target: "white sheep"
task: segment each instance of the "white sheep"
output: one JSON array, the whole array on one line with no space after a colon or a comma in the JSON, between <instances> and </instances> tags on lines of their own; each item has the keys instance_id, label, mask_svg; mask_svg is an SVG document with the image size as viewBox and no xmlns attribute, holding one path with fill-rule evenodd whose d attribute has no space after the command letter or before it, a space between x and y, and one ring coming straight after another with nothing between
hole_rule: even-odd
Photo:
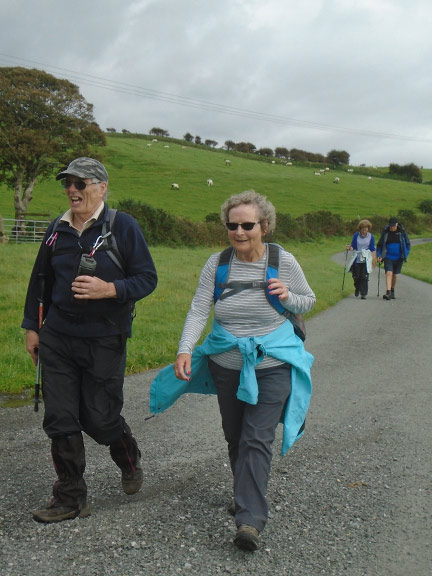
<instances>
[{"instance_id":1,"label":"white sheep","mask_svg":"<svg viewBox=\"0 0 432 576\"><path fill-rule=\"evenodd\" d=\"M321 173L319 172L314 172L314 175L317 176L321 176Z\"/></svg>"},{"instance_id":2,"label":"white sheep","mask_svg":"<svg viewBox=\"0 0 432 576\"><path fill-rule=\"evenodd\" d=\"M213 186L214 184L212 179L207 179L207 186Z\"/></svg>"},{"instance_id":3,"label":"white sheep","mask_svg":"<svg viewBox=\"0 0 432 576\"><path fill-rule=\"evenodd\" d=\"M179 184L177 183L172 183L171 185L171 189L175 190L179 190Z\"/></svg>"},{"instance_id":4,"label":"white sheep","mask_svg":"<svg viewBox=\"0 0 432 576\"><path fill-rule=\"evenodd\" d=\"M335 177L333 181L333 183L337 183L337 185L340 181L340 178L339 177Z\"/></svg>"},{"instance_id":5,"label":"white sheep","mask_svg":"<svg viewBox=\"0 0 432 576\"><path fill-rule=\"evenodd\" d=\"M292 166L294 164L291 162L286 162L287 167L288 166Z\"/></svg>"},{"instance_id":6,"label":"white sheep","mask_svg":"<svg viewBox=\"0 0 432 576\"><path fill-rule=\"evenodd\" d=\"M231 165L231 161L228 159L226 159L225 162L226 166L230 166Z\"/></svg>"}]
</instances>

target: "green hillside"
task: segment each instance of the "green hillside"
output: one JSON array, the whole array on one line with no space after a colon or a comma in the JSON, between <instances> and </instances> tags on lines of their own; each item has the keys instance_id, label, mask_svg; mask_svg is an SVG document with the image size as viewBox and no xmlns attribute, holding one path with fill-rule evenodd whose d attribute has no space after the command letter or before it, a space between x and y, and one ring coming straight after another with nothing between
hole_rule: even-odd
<instances>
[{"instance_id":1,"label":"green hillside","mask_svg":"<svg viewBox=\"0 0 432 576\"><path fill-rule=\"evenodd\" d=\"M314 176L315 168L290 166L278 161L273 165L270 160L263 161L240 157L220 150L210 150L168 141L153 142L149 139L117 135L107 136L107 146L102 152L105 164L110 175L110 205L125 199L138 200L176 215L199 221L212 212L219 212L220 205L231 194L251 188L265 195L274 203L278 212L290 214L295 217L308 212L327 210L339 214L346 220L378 214L386 217L403 209L418 210L418 205L422 200L432 198L432 186L375 177L370 180L364 175L344 171L331 171L321 176ZM51 181L38 184L34 191L34 197L29 209L31 213L50 213L53 218L66 207L63 191L53 177ZM10 219L14 214L12 192L0 186L0 215ZM425 181L432 180L431 171L424 171ZM179 183L180 191L170 190L173 182ZM207 187L207 178L213 179L214 186ZM341 179L339 184L332 183L336 174ZM225 158L231 158L231 165L226 167Z\"/></svg>"}]
</instances>

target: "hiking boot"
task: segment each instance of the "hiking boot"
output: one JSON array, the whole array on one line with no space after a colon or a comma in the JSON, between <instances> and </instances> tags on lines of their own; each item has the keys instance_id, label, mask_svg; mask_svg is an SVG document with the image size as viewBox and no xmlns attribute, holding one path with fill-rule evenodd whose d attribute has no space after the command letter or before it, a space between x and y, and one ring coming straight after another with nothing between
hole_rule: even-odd
<instances>
[{"instance_id":1,"label":"hiking boot","mask_svg":"<svg viewBox=\"0 0 432 576\"><path fill-rule=\"evenodd\" d=\"M360 293L360 291L356 289L355 292L355 297L358 297Z\"/></svg>"},{"instance_id":2,"label":"hiking boot","mask_svg":"<svg viewBox=\"0 0 432 576\"><path fill-rule=\"evenodd\" d=\"M395 292L393 288L391 291L391 299L395 299Z\"/></svg>"},{"instance_id":3,"label":"hiking boot","mask_svg":"<svg viewBox=\"0 0 432 576\"><path fill-rule=\"evenodd\" d=\"M366 295L362 295L361 298L361 300L366 300Z\"/></svg>"},{"instance_id":4,"label":"hiking boot","mask_svg":"<svg viewBox=\"0 0 432 576\"><path fill-rule=\"evenodd\" d=\"M236 535L234 539L234 543L237 547L241 549L250 551L254 551L258 549L259 537L259 532L255 527L243 524L238 527Z\"/></svg>"},{"instance_id":5,"label":"hiking boot","mask_svg":"<svg viewBox=\"0 0 432 576\"><path fill-rule=\"evenodd\" d=\"M72 506L63 506L55 500L53 498L47 505L45 509L36 510L32 511L33 519L38 522L45 523L54 523L76 518L84 518L90 516L90 509L87 504Z\"/></svg>"},{"instance_id":6,"label":"hiking boot","mask_svg":"<svg viewBox=\"0 0 432 576\"><path fill-rule=\"evenodd\" d=\"M389 291L387 291L386 294L383 295L383 299L386 300L391 300L391 292Z\"/></svg>"},{"instance_id":7,"label":"hiking boot","mask_svg":"<svg viewBox=\"0 0 432 576\"><path fill-rule=\"evenodd\" d=\"M138 492L142 486L143 480L143 471L139 460L135 465L134 470L122 470L122 483L123 491L128 495L132 495Z\"/></svg>"}]
</instances>

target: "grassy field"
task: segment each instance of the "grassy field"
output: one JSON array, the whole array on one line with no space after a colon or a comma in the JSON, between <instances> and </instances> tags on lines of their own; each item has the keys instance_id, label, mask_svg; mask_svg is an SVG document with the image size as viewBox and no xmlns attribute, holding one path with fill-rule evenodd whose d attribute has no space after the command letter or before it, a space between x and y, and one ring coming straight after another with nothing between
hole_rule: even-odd
<instances>
[{"instance_id":1,"label":"grassy field","mask_svg":"<svg viewBox=\"0 0 432 576\"><path fill-rule=\"evenodd\" d=\"M173 144L153 143L137 138L122 138L110 136L108 140L108 146L103 150L104 162L110 175L110 204L126 199L138 200L176 215L199 221L211 212L219 212L220 205L231 194L251 188L267 196L275 205L278 212L290 214L295 217L306 213L324 209L339 214L347 220L379 214L386 217L404 209L416 210L420 201L432 198L432 186L422 185L374 177L370 182L366 176L354 173L338 172L340 184L333 184L334 171L319 177L314 175L315 168L289 166L231 156L231 167L225 165L226 153ZM53 217L63 210L65 203L63 190L53 178L36 186L29 211L36 213L50 212ZM13 193L0 186L0 214L7 219L14 216ZM180 191L171 190L171 182L178 182ZM208 177L214 181L214 187L207 187ZM432 176L425 170L425 180Z\"/></svg>"},{"instance_id":2,"label":"grassy field","mask_svg":"<svg viewBox=\"0 0 432 576\"><path fill-rule=\"evenodd\" d=\"M348 219L376 214L396 214L399 209L415 209L419 202L431 196L432 187L376 178L369 182L365 176L342 174L340 185L333 184L333 175L313 176L314 169L279 165L233 157L231 167L225 165L225 154L171 144L166 149L160 141L149 147L145 139L109 138L104 160L110 175L111 205L122 199L130 198L151 204L178 216L201 220L209 213L219 211L220 205L230 194L252 187L270 198L280 212L295 216L322 209L330 210ZM157 246L151 248L159 276L159 286L153 295L138 303L133 336L129 343L127 372L132 373L162 366L174 360L185 316L195 289L202 266L209 255L217 250L213 248L187 249L171 249ZM27 283L38 247L34 245L0 245L0 257L3 281L0 287L0 316L2 327L0 334L0 394L18 394L33 387L34 368L24 348L24 334L20 327ZM306 320L351 293L351 279L347 278L344 293L341 289L343 269L331 260L331 254L343 251L347 238L333 238L311 243L291 243L285 247L296 256L317 296L317 304ZM63 192L58 183L51 181L38 185L30 208L33 213L51 212L52 218L65 209L66 204ZM403 272L432 283L432 244L414 247ZM0 215L13 218L12 194L0 186ZM169 188L174 181L180 184L180 192L173 191ZM213 178L215 186L208 188L206 184L207 178Z\"/></svg>"}]
</instances>

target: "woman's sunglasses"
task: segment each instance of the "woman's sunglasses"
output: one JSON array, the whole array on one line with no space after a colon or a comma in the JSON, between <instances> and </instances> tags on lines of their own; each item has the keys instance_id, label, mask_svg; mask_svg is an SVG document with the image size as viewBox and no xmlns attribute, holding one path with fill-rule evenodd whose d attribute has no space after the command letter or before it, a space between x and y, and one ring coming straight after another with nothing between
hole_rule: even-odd
<instances>
[{"instance_id":1,"label":"woman's sunglasses","mask_svg":"<svg viewBox=\"0 0 432 576\"><path fill-rule=\"evenodd\" d=\"M64 189L69 189L73 184L75 188L80 191L84 190L87 186L94 184L100 183L100 181L92 182L87 184L87 183L81 180L73 181L75 180L61 179L61 184Z\"/></svg>"},{"instance_id":2,"label":"woman's sunglasses","mask_svg":"<svg viewBox=\"0 0 432 576\"><path fill-rule=\"evenodd\" d=\"M226 226L228 230L233 231L238 230L236 229L240 226L243 230L247 231L251 231L254 228L256 224L259 224L263 221L258 221L260 222L246 222L239 224L241 223L226 222Z\"/></svg>"}]
</instances>

